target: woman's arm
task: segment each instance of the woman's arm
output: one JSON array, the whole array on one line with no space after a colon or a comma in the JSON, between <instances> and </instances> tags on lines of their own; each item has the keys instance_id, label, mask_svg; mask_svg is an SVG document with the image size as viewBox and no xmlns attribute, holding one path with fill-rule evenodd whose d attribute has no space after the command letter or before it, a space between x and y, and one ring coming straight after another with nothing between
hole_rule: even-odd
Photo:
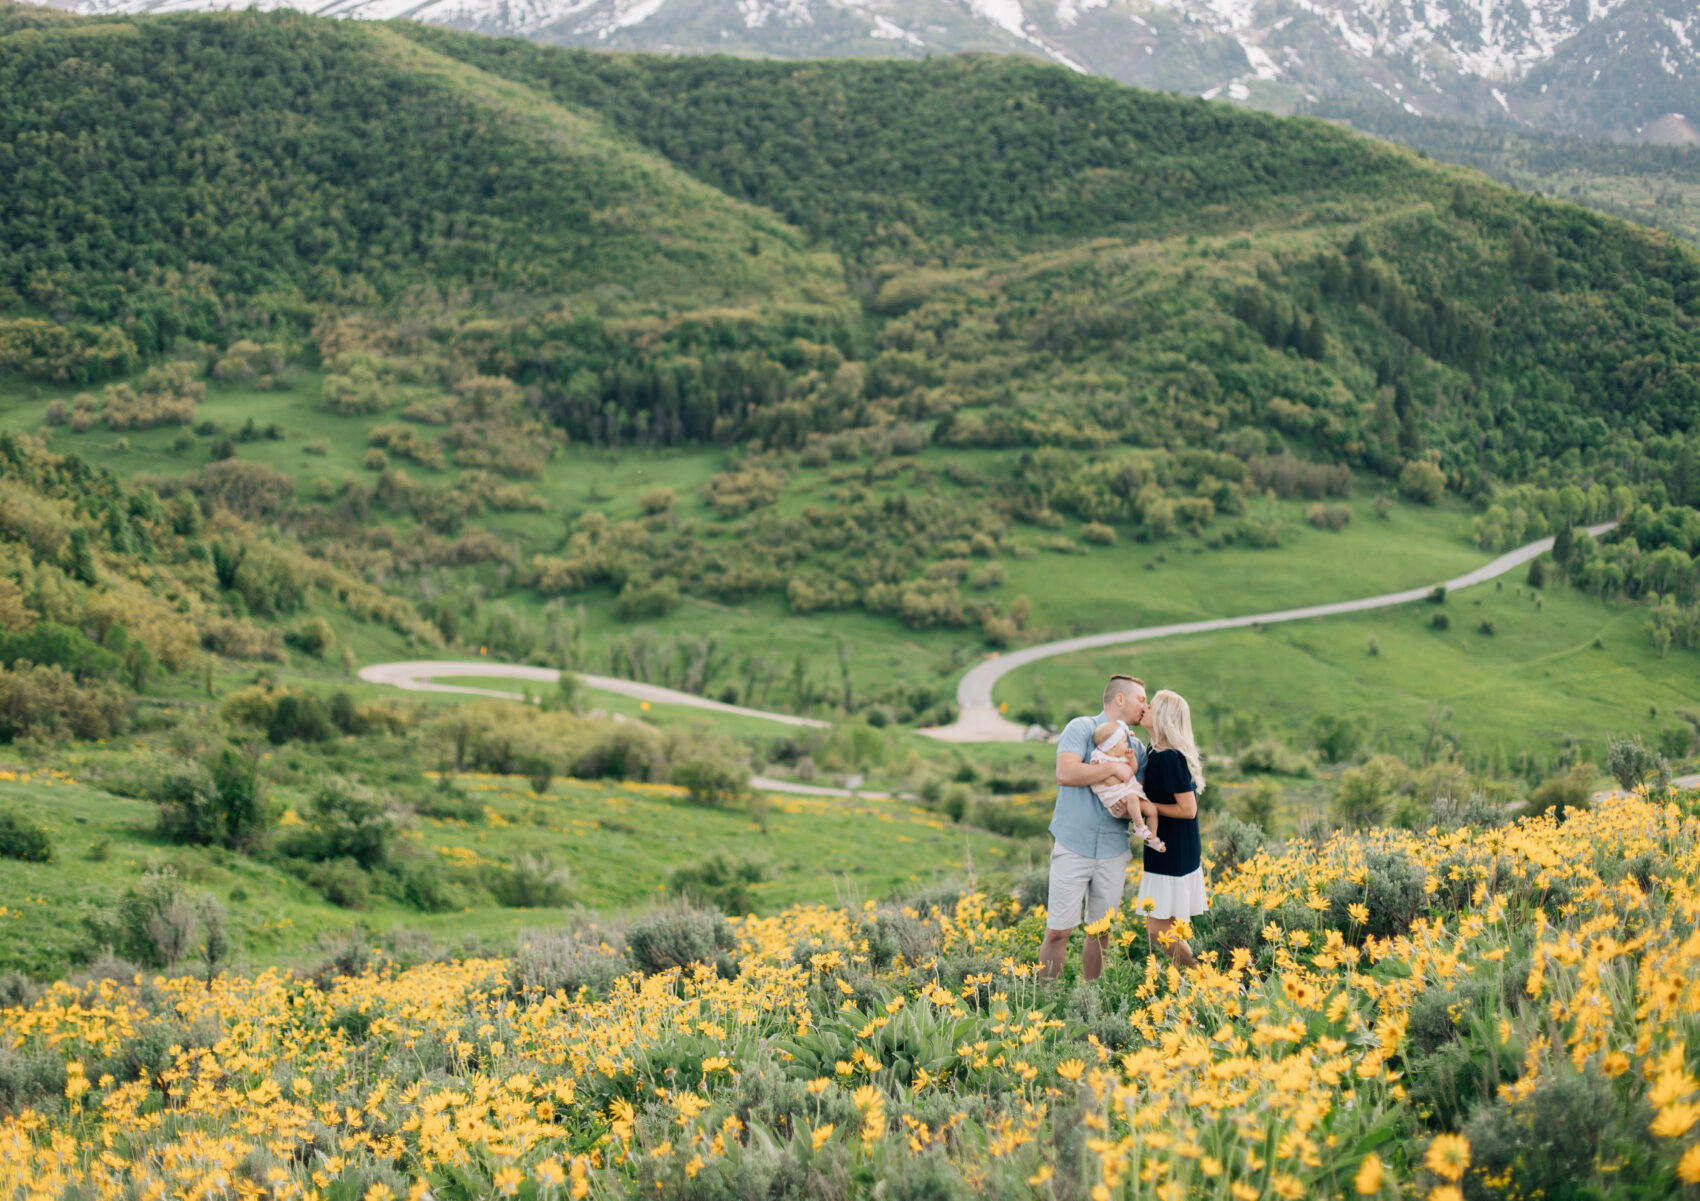
<instances>
[{"instance_id":1,"label":"woman's arm","mask_svg":"<svg viewBox=\"0 0 1700 1201\"><path fill-rule=\"evenodd\" d=\"M1174 795L1174 803L1168 804L1153 803L1153 807L1159 816L1183 819L1190 819L1197 816L1196 794L1192 790Z\"/></svg>"}]
</instances>

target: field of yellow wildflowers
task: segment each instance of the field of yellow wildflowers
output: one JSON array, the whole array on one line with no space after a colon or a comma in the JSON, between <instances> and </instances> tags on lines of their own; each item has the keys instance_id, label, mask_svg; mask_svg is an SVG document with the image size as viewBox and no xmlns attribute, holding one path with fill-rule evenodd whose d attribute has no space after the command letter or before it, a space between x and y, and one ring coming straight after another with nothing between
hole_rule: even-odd
<instances>
[{"instance_id":1,"label":"field of yellow wildflowers","mask_svg":"<svg viewBox=\"0 0 1700 1201\"><path fill-rule=\"evenodd\" d=\"M1215 879L1214 910L1193 935L1207 951L1202 968L1185 976L1152 957L1133 913L1113 916L1107 930L1125 950L1098 984L1037 981L1032 960L1043 915L1008 897L971 892L944 909L802 907L734 923L718 963L654 968L608 977L600 990L550 991L520 969L525 955L326 975L61 984L0 1010L0 1197L245 1198L595 1197L1180 1198L1677 1196L1699 1180L1700 822L1683 803L1614 802L1611 810L1452 833L1380 831L1262 854ZM613 955L591 939L578 952Z\"/></svg>"}]
</instances>

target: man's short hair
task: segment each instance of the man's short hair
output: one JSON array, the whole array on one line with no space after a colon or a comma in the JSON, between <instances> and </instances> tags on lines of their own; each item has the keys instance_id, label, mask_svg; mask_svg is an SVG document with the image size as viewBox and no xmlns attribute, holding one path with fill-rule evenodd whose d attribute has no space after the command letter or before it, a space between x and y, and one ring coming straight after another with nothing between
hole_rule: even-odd
<instances>
[{"instance_id":1,"label":"man's short hair","mask_svg":"<svg viewBox=\"0 0 1700 1201\"><path fill-rule=\"evenodd\" d=\"M1111 677L1104 690L1103 702L1106 708L1117 694L1129 694L1134 685L1142 689L1146 686L1141 679L1127 675L1118 674Z\"/></svg>"}]
</instances>

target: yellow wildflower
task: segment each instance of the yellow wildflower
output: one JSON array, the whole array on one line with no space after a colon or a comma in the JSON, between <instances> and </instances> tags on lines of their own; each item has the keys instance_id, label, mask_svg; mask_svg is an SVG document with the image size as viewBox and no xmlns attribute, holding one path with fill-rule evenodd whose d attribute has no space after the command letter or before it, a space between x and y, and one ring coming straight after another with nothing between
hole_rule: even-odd
<instances>
[{"instance_id":1,"label":"yellow wildflower","mask_svg":"<svg viewBox=\"0 0 1700 1201\"><path fill-rule=\"evenodd\" d=\"M1354 1178L1354 1189L1361 1195L1373 1195L1380 1192L1383 1173L1383 1166L1378 1156L1371 1151L1363 1160Z\"/></svg>"},{"instance_id":2,"label":"yellow wildflower","mask_svg":"<svg viewBox=\"0 0 1700 1201\"><path fill-rule=\"evenodd\" d=\"M1686 1133L1700 1118L1700 1106L1692 1103L1674 1103L1661 1109L1650 1126L1650 1130L1655 1136L1663 1138L1676 1138Z\"/></svg>"},{"instance_id":3,"label":"yellow wildflower","mask_svg":"<svg viewBox=\"0 0 1700 1201\"><path fill-rule=\"evenodd\" d=\"M1430 1171L1448 1181L1460 1180L1469 1165L1470 1157L1468 1140L1461 1135L1453 1134L1440 1134L1434 1139L1425 1157L1425 1165Z\"/></svg>"}]
</instances>

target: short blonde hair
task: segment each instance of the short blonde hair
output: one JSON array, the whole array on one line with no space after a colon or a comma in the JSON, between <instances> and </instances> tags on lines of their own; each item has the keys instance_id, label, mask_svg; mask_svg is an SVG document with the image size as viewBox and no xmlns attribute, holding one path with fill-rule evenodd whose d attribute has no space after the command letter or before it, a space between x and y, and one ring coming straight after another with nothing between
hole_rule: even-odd
<instances>
[{"instance_id":1,"label":"short blonde hair","mask_svg":"<svg viewBox=\"0 0 1700 1201\"><path fill-rule=\"evenodd\" d=\"M1185 758L1193 781L1195 794L1202 794L1206 785L1201 759L1194 737L1188 703L1178 694L1165 688L1151 697L1149 703L1149 724L1154 746L1160 742L1164 748L1172 748L1181 752Z\"/></svg>"}]
</instances>

